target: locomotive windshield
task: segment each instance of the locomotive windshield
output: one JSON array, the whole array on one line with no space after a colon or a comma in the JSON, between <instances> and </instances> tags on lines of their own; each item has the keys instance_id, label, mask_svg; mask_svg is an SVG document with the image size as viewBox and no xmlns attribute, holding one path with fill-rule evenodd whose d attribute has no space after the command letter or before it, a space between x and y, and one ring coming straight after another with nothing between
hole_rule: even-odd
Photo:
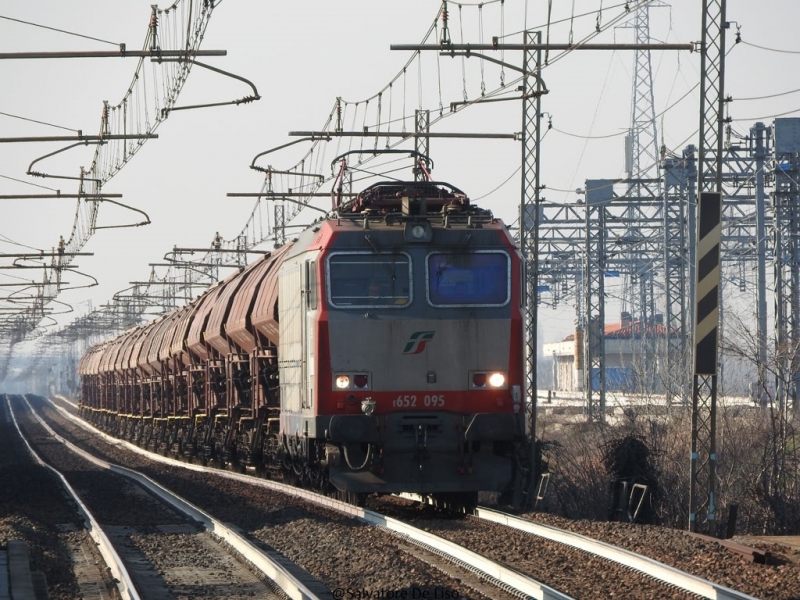
<instances>
[{"instance_id":1,"label":"locomotive windshield","mask_svg":"<svg viewBox=\"0 0 800 600\"><path fill-rule=\"evenodd\" d=\"M489 251L457 254L441 253L433 253L428 256L427 263L428 299L433 306L502 306L508 303L510 296L510 258L505 252Z\"/></svg>"},{"instance_id":2,"label":"locomotive windshield","mask_svg":"<svg viewBox=\"0 0 800 600\"><path fill-rule=\"evenodd\" d=\"M331 306L339 308L357 308L378 306L396 308L407 306L411 300L411 262L408 254L341 253L333 253L327 260L327 277L328 299Z\"/></svg>"}]
</instances>

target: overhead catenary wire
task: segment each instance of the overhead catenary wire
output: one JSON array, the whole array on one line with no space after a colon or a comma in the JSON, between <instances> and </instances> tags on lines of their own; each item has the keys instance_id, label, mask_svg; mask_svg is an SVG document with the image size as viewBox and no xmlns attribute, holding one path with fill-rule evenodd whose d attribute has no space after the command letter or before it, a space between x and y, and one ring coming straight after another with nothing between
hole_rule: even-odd
<instances>
[{"instance_id":1,"label":"overhead catenary wire","mask_svg":"<svg viewBox=\"0 0 800 600\"><path fill-rule=\"evenodd\" d=\"M800 87L792 90L770 94L761 96L745 97L733 97L734 101L750 101L770 99L784 96L800 92Z\"/></svg>"},{"instance_id":2,"label":"overhead catenary wire","mask_svg":"<svg viewBox=\"0 0 800 600\"><path fill-rule=\"evenodd\" d=\"M571 133L557 128L553 128L559 133L572 137L587 139L605 139L625 135L629 132L627 129L616 133L599 135L584 135ZM662 116L679 104L683 100L691 94L700 85L698 84L686 91L683 95L670 105L655 115L656 119Z\"/></svg>"},{"instance_id":3,"label":"overhead catenary wire","mask_svg":"<svg viewBox=\"0 0 800 600\"><path fill-rule=\"evenodd\" d=\"M570 17L551 21L550 24L553 25L569 22L571 31L575 19L581 19L585 17L591 17L596 16L597 11L594 10L576 14L574 12L574 0L573 1L573 10ZM500 38L519 36L529 29L535 30L545 28L546 22L528 27L527 21L523 30L519 30L506 34ZM630 5L630 1L609 5L605 9L606 11L617 8L625 7ZM570 39L570 43L572 43L572 39Z\"/></svg>"},{"instance_id":4,"label":"overhead catenary wire","mask_svg":"<svg viewBox=\"0 0 800 600\"><path fill-rule=\"evenodd\" d=\"M3 112L0 112L0 115L25 121L48 126L51 127L73 132L80 134L81 130L62 126L26 117L11 114Z\"/></svg>"},{"instance_id":5,"label":"overhead catenary wire","mask_svg":"<svg viewBox=\"0 0 800 600\"><path fill-rule=\"evenodd\" d=\"M744 45L748 46L762 50L767 51L778 53L791 54L800 54L800 50L790 50L773 48L755 44L742 39L740 43Z\"/></svg>"},{"instance_id":6,"label":"overhead catenary wire","mask_svg":"<svg viewBox=\"0 0 800 600\"><path fill-rule=\"evenodd\" d=\"M183 85L191 65L189 61L181 63L180 70L171 63L161 63L162 69L156 70L157 61L153 61L153 82L148 82L147 70L143 69L144 59L140 58L132 83L120 104L112 106L104 104L100 128L100 135L116 134L115 127L121 126L126 133L136 135L144 130L130 125L137 123L152 131L168 115L163 111L151 121L151 110L166 106L177 98L177 93ZM141 138L137 144L119 143L115 141L98 145L89 171L81 171L80 193L86 193L86 186L93 194L120 169L143 144ZM165 20L169 19L168 15L183 15L186 19L186 39L181 41L181 50L190 51L198 47L203 38L211 9L221 3L214 4L177 0L164 12ZM64 244L65 258L58 267L65 269L69 267L70 257L85 245L94 232L96 226L99 202L88 202L78 199L71 232ZM57 301L55 297L58 292L52 273L45 272L45 279L37 295L30 315L23 317L27 323L25 331L20 330L23 336L36 331L36 316L42 314L46 305ZM169 92L164 94L166 104L159 104L159 86L158 77L163 77L170 80ZM144 46L146 51L154 28L148 28ZM147 85L155 96L153 106L149 104ZM98 38L89 38L99 42L112 43ZM169 78L174 73L179 73L178 77ZM73 34L64 30L55 30L64 33ZM126 119L129 114L131 118L130 124ZM135 98L135 107L130 105ZM140 95L140 84L143 90ZM47 125L53 124L38 122Z\"/></svg>"},{"instance_id":7,"label":"overhead catenary wire","mask_svg":"<svg viewBox=\"0 0 800 600\"><path fill-rule=\"evenodd\" d=\"M405 71L414 61L418 61L418 109L423 110L421 74L421 52L415 51L403 67L389 82L395 81L401 77L405 77ZM432 33L437 32L436 25L441 10L437 10L436 17L423 37L423 43L428 40ZM507 83L496 89L486 93L486 97L491 97L505 91L505 85L517 85L522 79L518 78L513 82ZM623 12L602 26L601 32L612 26L627 15L627 12ZM342 101L345 106L350 105L357 105L365 104L367 100L363 99L356 102L346 100ZM443 113L430 122L430 126L454 113ZM462 96L466 91L465 72L462 68ZM600 32L595 31L581 41L578 45L595 36ZM627 6L632 10L641 5L653 0L642 0L633 7ZM625 4L619 4L608 7L604 10L630 5L630 2ZM560 53L558 57L562 57L572 51L571 50ZM379 91L385 91L390 84L386 84ZM378 95L376 93L367 99L374 99ZM404 99L406 95L406 85L404 85ZM469 101L465 104L470 105L476 101ZM403 119L407 118L405 109ZM463 36L463 20L461 26ZM592 12L586 15L594 14L593 10Z\"/></svg>"},{"instance_id":8,"label":"overhead catenary wire","mask_svg":"<svg viewBox=\"0 0 800 600\"><path fill-rule=\"evenodd\" d=\"M369 97L368 99L373 99L380 93L388 88L391 83L402 77L404 82L403 89L403 104L404 108L402 117L396 119L403 122L403 131L406 131L405 123L408 116L405 106L405 99L408 94L406 79L407 68L415 61L417 62L417 73L418 79L417 86L418 104L419 110L423 110L422 85L422 69L421 52L415 51L401 70L391 79L389 83L382 87L379 92ZM608 29L625 17L628 13L624 11L602 24L599 31L596 30L584 38L578 45L593 37L599 33ZM494 96L506 93L512 87L506 88L506 85L515 85L522 81L520 77L510 84L501 80L501 86L491 91L485 93L485 98L493 98ZM438 31L437 24L441 11L437 9L437 13L430 26L423 37L423 44L434 32L438 37ZM353 106L356 112L360 110L366 111L367 105L366 99L355 102L342 100L345 110L349 106ZM369 126L371 130L368 135L378 135L377 133L373 134L372 131L383 130L383 127L387 127L386 131L389 131L390 124L383 122L381 123L374 123ZM631 8L630 3L614 5L605 8L606 11L617 7L624 6L632 10L641 5L646 5L650 0L643 0ZM429 127L434 125L443 119L456 113L455 112L443 113L439 111L440 114L429 122ZM466 94L466 80L465 69L462 65L462 89L461 91L462 95ZM460 28L461 34L463 37L463 6L460 6ZM391 144L387 141L386 147L391 148L396 147L403 142L401 140ZM465 102L465 106L470 106L484 98L480 97L474 100ZM557 58L561 58L570 52L571 50L560 53ZM314 142L311 149L316 149L320 142ZM370 161L369 157L359 161L359 164ZM440 72L437 72L437 87L440 80ZM362 118L362 130L366 123L366 118ZM595 15L594 11L585 15ZM350 141L350 149L352 149L352 138ZM355 121L357 117L354 113L353 120ZM431 108L430 111L435 113L435 109ZM579 17L583 15L574 15L574 17ZM363 148L363 137L361 147ZM299 207L293 207L299 210ZM354 130L353 126L350 130Z\"/></svg>"},{"instance_id":9,"label":"overhead catenary wire","mask_svg":"<svg viewBox=\"0 0 800 600\"><path fill-rule=\"evenodd\" d=\"M117 46L122 45L119 43L106 40L99 38L65 30L32 22L14 18L4 15L0 15L0 19L2 19L27 25L34 27L48 30L72 36Z\"/></svg>"},{"instance_id":10,"label":"overhead catenary wire","mask_svg":"<svg viewBox=\"0 0 800 600\"><path fill-rule=\"evenodd\" d=\"M38 184L28 181L0 174L0 178L1 178L21 183L35 187L55 192L57 192L60 190L46 186Z\"/></svg>"},{"instance_id":11,"label":"overhead catenary wire","mask_svg":"<svg viewBox=\"0 0 800 600\"><path fill-rule=\"evenodd\" d=\"M751 117L744 117L730 118L734 122L748 121L750 122L762 120L771 119L782 117L788 115L794 114L800 112L800 107L781 112L768 115L763 115Z\"/></svg>"},{"instance_id":12,"label":"overhead catenary wire","mask_svg":"<svg viewBox=\"0 0 800 600\"><path fill-rule=\"evenodd\" d=\"M378 125L383 124L384 128L384 132L386 125L396 122L402 122L405 130L405 120L407 117L407 113L405 109L405 90L404 88L403 99L403 113L401 119L396 116L391 114L391 109L389 114L388 120L378 119ZM314 156L314 151L319 147L315 144L309 154L309 156ZM360 106L356 103L356 110L366 107L366 103ZM322 152L318 151L315 158L321 160L321 156ZM406 80L405 71L404 69L402 73L405 89L405 82ZM389 86L390 92L389 90L390 96L389 100L391 105L391 93L392 87L390 82ZM509 181L514 175L513 173L500 187ZM441 109L442 102L441 99L441 95L440 93L439 100L440 111ZM421 97L420 98L419 106L422 108L423 104ZM369 119L365 117L362 121L365 122ZM389 142L388 137L386 144L389 148ZM259 208L259 213L260 211L261 203L257 204ZM603 10L608 10L612 7L607 7ZM500 188L497 188L488 194L492 194L495 190ZM440 114L440 117L444 118L444 115ZM357 120L354 114L354 122ZM492 2L486 2L486 4L490 4ZM337 145L341 141L337 140ZM377 145L377 136L375 142ZM464 4L464 6L468 6L468 4ZM421 78L421 70L420 72L420 80ZM477 7L477 4L473 5ZM590 13L594 15L594 12ZM614 134L617 135L622 135L620 134ZM519 171L517 170L515 173ZM622 6L621 5L616 6Z\"/></svg>"}]
</instances>

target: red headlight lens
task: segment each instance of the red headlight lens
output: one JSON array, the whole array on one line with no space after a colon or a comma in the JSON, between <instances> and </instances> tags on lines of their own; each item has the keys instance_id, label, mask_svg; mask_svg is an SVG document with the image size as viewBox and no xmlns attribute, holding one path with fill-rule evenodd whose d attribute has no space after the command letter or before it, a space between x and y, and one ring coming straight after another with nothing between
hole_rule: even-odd
<instances>
[{"instance_id":1,"label":"red headlight lens","mask_svg":"<svg viewBox=\"0 0 800 600\"><path fill-rule=\"evenodd\" d=\"M367 375L360 374L362 375L354 375L354 383L357 388L362 388L366 387L368 383L368 379Z\"/></svg>"},{"instance_id":2,"label":"red headlight lens","mask_svg":"<svg viewBox=\"0 0 800 600\"><path fill-rule=\"evenodd\" d=\"M485 387L487 379L487 375L484 373L477 373L473 375L472 381L474 386L480 388Z\"/></svg>"}]
</instances>

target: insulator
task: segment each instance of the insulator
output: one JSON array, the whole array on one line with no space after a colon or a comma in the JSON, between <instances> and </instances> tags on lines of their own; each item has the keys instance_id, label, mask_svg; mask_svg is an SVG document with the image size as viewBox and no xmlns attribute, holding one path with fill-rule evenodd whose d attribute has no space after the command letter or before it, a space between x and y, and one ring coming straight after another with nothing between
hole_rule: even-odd
<instances>
[{"instance_id":1,"label":"insulator","mask_svg":"<svg viewBox=\"0 0 800 600\"><path fill-rule=\"evenodd\" d=\"M442 45L451 43L448 26L449 15L446 2L444 1L442 11L442 27L441 38L440 42Z\"/></svg>"},{"instance_id":2,"label":"insulator","mask_svg":"<svg viewBox=\"0 0 800 600\"><path fill-rule=\"evenodd\" d=\"M158 48L157 30L158 22L157 6L152 4L152 10L149 27L150 29L151 43L150 41L151 51L152 51Z\"/></svg>"}]
</instances>

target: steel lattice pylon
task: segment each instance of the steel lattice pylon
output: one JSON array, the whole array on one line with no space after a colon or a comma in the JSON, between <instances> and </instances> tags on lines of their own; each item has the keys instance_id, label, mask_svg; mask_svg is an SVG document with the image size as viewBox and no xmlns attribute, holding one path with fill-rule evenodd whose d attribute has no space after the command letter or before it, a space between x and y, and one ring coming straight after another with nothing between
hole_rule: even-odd
<instances>
[{"instance_id":1,"label":"steel lattice pylon","mask_svg":"<svg viewBox=\"0 0 800 600\"><path fill-rule=\"evenodd\" d=\"M540 210L540 164L539 157L541 102L541 81L539 74L542 50L525 48L524 52L523 67L522 159L520 230L520 245L525 265L527 309L525 319L525 403L528 414L528 426L530 437L529 472L526 505L532 505L536 496L538 481L535 451L537 400L537 332L538 310L538 281L539 277L538 250ZM527 31L524 39L525 45L540 43L542 33Z\"/></svg>"},{"instance_id":2,"label":"steel lattice pylon","mask_svg":"<svg viewBox=\"0 0 800 600\"><path fill-rule=\"evenodd\" d=\"M659 179L659 158L653 92L653 83L650 50L643 47L650 43L649 30L649 6L639 6L634 17L634 26L636 38L636 44L642 46L634 51L634 75L632 92L631 123L628 139L628 146L630 150L628 162L628 177L632 179ZM635 196L642 196L641 184L634 182L630 188Z\"/></svg>"},{"instance_id":3,"label":"steel lattice pylon","mask_svg":"<svg viewBox=\"0 0 800 600\"><path fill-rule=\"evenodd\" d=\"M686 299L687 221L688 213L693 212L696 169L693 147L685 152L682 158L667 159L664 163L664 243L665 305L665 322L667 334L663 373L665 378L664 385L667 407L677 400L682 404L687 404L688 376L681 375L688 373L687 334L688 328Z\"/></svg>"},{"instance_id":4,"label":"steel lattice pylon","mask_svg":"<svg viewBox=\"0 0 800 600\"><path fill-rule=\"evenodd\" d=\"M430 130L430 111L418 109L415 112L415 133L428 133ZM430 137L418 136L414 138L415 147L415 151L427 157L430 156ZM422 169L415 168L414 173L416 181L423 181L428 178Z\"/></svg>"},{"instance_id":5,"label":"steel lattice pylon","mask_svg":"<svg viewBox=\"0 0 800 600\"><path fill-rule=\"evenodd\" d=\"M797 181L800 176L800 119L777 119L775 123L775 187L773 196L774 222L775 343L777 360L776 395L779 406L785 417L790 406L797 408L800 391L800 359L797 348L800 343L800 263L797 258L800 247L800 186Z\"/></svg>"},{"instance_id":6,"label":"steel lattice pylon","mask_svg":"<svg viewBox=\"0 0 800 600\"><path fill-rule=\"evenodd\" d=\"M634 14L632 26L634 30L637 47L634 53L630 121L630 126L626 141L626 169L628 176L627 196L631 198L661 198L660 164L655 116L651 53L645 46L650 43L649 16L650 4L639 6ZM655 261L650 257L643 257L632 244L630 256L632 271L625 275L626 289L624 293L633 320L642 324L638 353L641 359L640 385L653 390L657 338L653 335L656 315L654 292ZM632 226L625 237L633 240L642 238L637 216L642 210L630 204L627 217ZM649 217L662 218L663 206L657 204L645 209Z\"/></svg>"},{"instance_id":7,"label":"steel lattice pylon","mask_svg":"<svg viewBox=\"0 0 800 600\"><path fill-rule=\"evenodd\" d=\"M701 63L701 107L699 161L700 176L698 182L700 191L720 192L722 187L722 165L724 105L724 72L725 14L726 0L705 0L702 22Z\"/></svg>"},{"instance_id":8,"label":"steel lattice pylon","mask_svg":"<svg viewBox=\"0 0 800 600\"><path fill-rule=\"evenodd\" d=\"M756 228L755 235L756 239L757 273L757 301L756 305L757 323L757 337L758 357L757 361L758 391L755 398L761 406L766 404L767 398L767 313L766 280L767 238L765 179L765 162L767 158L770 139L768 130L764 124L759 122L750 131L751 146L753 150L755 162L756 212Z\"/></svg>"},{"instance_id":9,"label":"steel lattice pylon","mask_svg":"<svg viewBox=\"0 0 800 600\"><path fill-rule=\"evenodd\" d=\"M717 378L717 331L719 323L719 266L720 256L719 235L722 207L721 197L722 185L725 25L726 0L704 0L702 21L701 68L700 144L698 157L700 201L708 207L707 226L704 232L702 205L698 222L697 285L695 289L695 335L692 407L692 445L690 459L690 491L689 530L713 529L715 520L716 434ZM704 239L712 246L704 252L700 247ZM716 264L707 272L702 272L715 260ZM717 241L715 259L713 245L715 237ZM712 208L720 212L716 215L711 214Z\"/></svg>"},{"instance_id":10,"label":"steel lattice pylon","mask_svg":"<svg viewBox=\"0 0 800 600\"><path fill-rule=\"evenodd\" d=\"M274 221L275 243L276 247L283 246L286 242L286 227L285 208L284 204L280 204L277 202L274 203Z\"/></svg>"},{"instance_id":11,"label":"steel lattice pylon","mask_svg":"<svg viewBox=\"0 0 800 600\"><path fill-rule=\"evenodd\" d=\"M669 354L662 352L659 367L664 390L685 400L691 397L691 376L675 377L678 364L688 364L694 310L690 300L693 296L695 272L696 187L696 148L688 145L680 156L667 159L664 164L664 198L615 196L606 203L604 265L607 276L636 273L642 263L652 263L657 273L665 272L663 280L655 279L656 286L663 287L666 322L674 334L669 339L672 348ZM727 268L757 264L762 273L767 251L763 233L770 222L770 216L763 211L764 180L759 167L770 154L768 140L762 140L763 149L757 149L757 131L766 130L761 124L743 144L731 144L725 150L723 157L725 193L722 220L721 259ZM546 203L541 207L539 217L539 251L540 279L550 290L544 298L555 306L569 300L575 302L578 325L582 328L587 321L584 282L586 230L586 202L565 204ZM758 301L759 322L766 322L765 302ZM583 383L584 357L582 351L575 367L582 372L579 380ZM632 223L629 213L634 215L639 235L631 237ZM759 297L764 294L764 276L758 278ZM615 187L628 186L628 181L617 181ZM588 181L586 188L597 188L598 184ZM636 245L638 252L628 250L628 245ZM586 341L582 336L578 342L581 349ZM759 245L751 244L754 239L759 240ZM655 202L662 208L656 211Z\"/></svg>"},{"instance_id":12,"label":"steel lattice pylon","mask_svg":"<svg viewBox=\"0 0 800 600\"><path fill-rule=\"evenodd\" d=\"M606 215L607 205L614 196L612 180L588 180L586 184L586 222L584 298L585 317L583 321L584 343L584 371L583 376L587 415L592 420L605 421L605 370L604 325L605 321L604 294L606 230Z\"/></svg>"}]
</instances>

